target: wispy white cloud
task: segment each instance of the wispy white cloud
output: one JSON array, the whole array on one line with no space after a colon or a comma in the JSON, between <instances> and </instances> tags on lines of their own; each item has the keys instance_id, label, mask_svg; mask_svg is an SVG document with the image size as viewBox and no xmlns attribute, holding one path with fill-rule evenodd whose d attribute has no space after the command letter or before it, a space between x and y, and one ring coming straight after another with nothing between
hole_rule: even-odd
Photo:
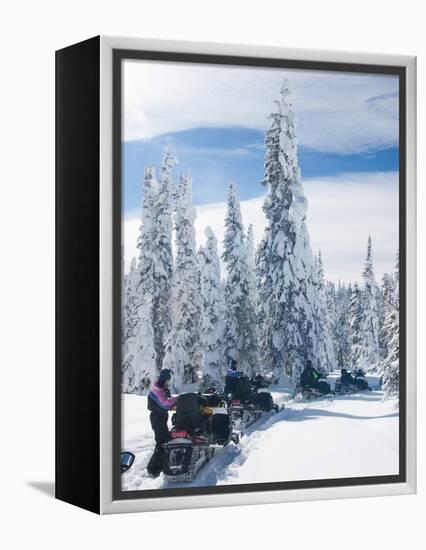
<instances>
[{"instance_id":1,"label":"wispy white cloud","mask_svg":"<svg viewBox=\"0 0 426 550\"><path fill-rule=\"evenodd\" d=\"M376 277L379 281L384 273L392 271L398 246L398 175L395 171L381 173L365 173L345 174L335 177L308 179L304 180L305 193L309 201L308 222L312 248L316 252L321 249L325 264L326 276L333 281L351 281L360 280L366 252L367 235L372 234ZM210 225L218 238L220 250L224 234L225 203L215 203L197 207L196 232L198 246L204 243L204 229ZM246 226L253 222L256 243L262 238L266 222L262 209L263 197L241 201L243 220ZM139 213L130 212L123 222L123 236L126 270L136 252L136 242L139 223Z\"/></svg>"},{"instance_id":2,"label":"wispy white cloud","mask_svg":"<svg viewBox=\"0 0 426 550\"><path fill-rule=\"evenodd\" d=\"M240 157L246 157L251 154L253 147L251 146L243 147L225 148L203 147L197 147L185 146L179 145L179 153L192 154L214 157L233 157L231 158Z\"/></svg>"},{"instance_id":3,"label":"wispy white cloud","mask_svg":"<svg viewBox=\"0 0 426 550\"><path fill-rule=\"evenodd\" d=\"M293 105L298 117L298 135L299 143L316 151L346 154L363 153L398 145L398 82L396 77L387 75L253 68L175 63L165 63L131 60L124 63L124 135L126 140L148 138L184 130L203 127L214 128L240 126L264 130L268 125L268 118L283 78L288 78L292 92Z\"/></svg>"}]
</instances>

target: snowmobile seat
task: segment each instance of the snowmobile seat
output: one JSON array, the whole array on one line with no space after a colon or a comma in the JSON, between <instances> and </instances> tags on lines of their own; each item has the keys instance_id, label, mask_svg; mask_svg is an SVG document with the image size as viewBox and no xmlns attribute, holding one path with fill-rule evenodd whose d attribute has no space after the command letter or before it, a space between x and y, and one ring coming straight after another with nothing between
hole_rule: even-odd
<instances>
[{"instance_id":1,"label":"snowmobile seat","mask_svg":"<svg viewBox=\"0 0 426 550\"><path fill-rule=\"evenodd\" d=\"M236 382L237 378L235 377L230 376L226 375L225 378L225 394L235 393L236 386Z\"/></svg>"},{"instance_id":2,"label":"snowmobile seat","mask_svg":"<svg viewBox=\"0 0 426 550\"><path fill-rule=\"evenodd\" d=\"M257 388L256 389L268 388L269 385L267 381L264 376L258 374L252 381L253 385Z\"/></svg>"},{"instance_id":3,"label":"snowmobile seat","mask_svg":"<svg viewBox=\"0 0 426 550\"><path fill-rule=\"evenodd\" d=\"M203 416L201 412L201 407L206 404L204 399L201 395L193 393L179 395L176 405L175 427L179 430L185 430L192 434L202 429L202 427L204 420Z\"/></svg>"},{"instance_id":4,"label":"snowmobile seat","mask_svg":"<svg viewBox=\"0 0 426 550\"><path fill-rule=\"evenodd\" d=\"M221 404L222 400L222 398L219 394L215 392L215 393L202 394L202 396L205 400L208 407L217 407Z\"/></svg>"},{"instance_id":5,"label":"snowmobile seat","mask_svg":"<svg viewBox=\"0 0 426 550\"><path fill-rule=\"evenodd\" d=\"M246 376L242 376L234 379L235 383L234 398L240 399L243 402L253 402L253 394L248 377Z\"/></svg>"}]
</instances>

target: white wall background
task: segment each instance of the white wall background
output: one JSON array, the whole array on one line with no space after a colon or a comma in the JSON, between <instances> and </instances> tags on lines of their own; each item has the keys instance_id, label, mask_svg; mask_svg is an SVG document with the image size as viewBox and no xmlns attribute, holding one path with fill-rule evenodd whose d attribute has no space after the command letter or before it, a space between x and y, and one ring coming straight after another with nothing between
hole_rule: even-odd
<instances>
[{"instance_id":1,"label":"white wall background","mask_svg":"<svg viewBox=\"0 0 426 550\"><path fill-rule=\"evenodd\" d=\"M17 1L2 4L0 23L1 56L0 117L1 143L0 182L0 249L1 373L0 406L1 434L0 503L2 507L0 545L4 548L149 548L173 545L176 550L204 547L261 548L369 549L375 547L394 549L409 546L420 549L425 543L424 515L425 495L424 462L425 402L423 394L419 412L420 454L420 479L418 496L275 505L253 507L129 515L101 518L54 500L46 494L54 475L54 124L54 50L99 33L121 35L289 46L416 54L419 58L419 222L420 248L424 246L422 236L425 231L424 155L425 147L424 112L426 49L421 1L359 0L350 3L337 0L306 1L190 0L135 1L127 0ZM424 290L419 291L419 335L424 335ZM425 387L424 349L419 350L419 387ZM419 280L424 280L424 251L419 250Z\"/></svg>"}]
</instances>

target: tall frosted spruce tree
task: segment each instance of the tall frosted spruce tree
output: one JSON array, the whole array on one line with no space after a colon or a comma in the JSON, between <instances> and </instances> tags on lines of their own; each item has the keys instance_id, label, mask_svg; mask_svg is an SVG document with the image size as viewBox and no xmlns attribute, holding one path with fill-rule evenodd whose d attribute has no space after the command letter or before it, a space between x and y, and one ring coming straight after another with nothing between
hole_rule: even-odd
<instances>
[{"instance_id":1,"label":"tall frosted spruce tree","mask_svg":"<svg viewBox=\"0 0 426 550\"><path fill-rule=\"evenodd\" d=\"M128 353L135 334L135 330L138 324L139 316L138 312L139 302L138 296L136 291L137 285L137 262L134 256L131 262L129 273L124 274L124 264L122 267L123 280L122 287L122 305L121 336L121 354L122 360L121 364L122 382L122 392L126 393L131 391L134 384L134 372L131 364L134 357Z\"/></svg>"},{"instance_id":2,"label":"tall frosted spruce tree","mask_svg":"<svg viewBox=\"0 0 426 550\"><path fill-rule=\"evenodd\" d=\"M154 246L155 253L154 286L154 291L152 315L152 321L154 333L154 343L156 354L156 361L157 371L161 370L164 358L166 341L170 332L172 323L171 311L172 295L173 273L172 237L173 223L172 219L173 205L173 187L171 173L176 160L171 151L167 149L161 168L158 186L158 194L155 209L155 222L156 226Z\"/></svg>"},{"instance_id":3,"label":"tall frosted spruce tree","mask_svg":"<svg viewBox=\"0 0 426 550\"><path fill-rule=\"evenodd\" d=\"M389 307L386 313L385 321L383 329L387 344L387 355L382 365L383 379L383 386L386 398L399 395L399 304L399 255L398 255L393 279L394 283L393 288L393 297L389 302Z\"/></svg>"},{"instance_id":4,"label":"tall frosted spruce tree","mask_svg":"<svg viewBox=\"0 0 426 550\"><path fill-rule=\"evenodd\" d=\"M313 259L306 222L308 204L303 191L297 157L296 120L289 99L287 83L283 82L275 110L271 115L271 124L265 135L266 154L263 184L268 188L263 207L267 221L265 232L257 253L257 262L259 305L259 319L261 334L261 364L268 370L272 370L277 379L284 373L291 376L293 380L298 379L307 359L311 359L315 364L317 346L315 341L314 316L315 289L312 278L313 274Z\"/></svg>"},{"instance_id":5,"label":"tall frosted spruce tree","mask_svg":"<svg viewBox=\"0 0 426 550\"><path fill-rule=\"evenodd\" d=\"M246 240L247 260L248 270L249 306L249 318L252 319L253 324L251 332L252 336L253 344L251 355L251 363L256 367L252 370L255 375L255 371L260 372L264 372L264 369L259 360L259 341L258 318L258 290L256 266L254 232L253 224L249 224Z\"/></svg>"},{"instance_id":6,"label":"tall frosted spruce tree","mask_svg":"<svg viewBox=\"0 0 426 550\"><path fill-rule=\"evenodd\" d=\"M321 250L315 259L316 277L316 282L317 288L316 295L317 299L315 324L317 349L317 362L314 366L329 372L335 368L336 364L332 335L332 326L335 319L336 311L336 306L333 287L330 287L331 283L327 284L325 280Z\"/></svg>"},{"instance_id":7,"label":"tall frosted spruce tree","mask_svg":"<svg viewBox=\"0 0 426 550\"><path fill-rule=\"evenodd\" d=\"M350 365L352 369L357 368L363 356L363 348L361 344L361 329L363 321L363 306L362 291L357 281L355 282L352 288L349 307L349 320L350 334L349 338L350 348Z\"/></svg>"},{"instance_id":8,"label":"tall frosted spruce tree","mask_svg":"<svg viewBox=\"0 0 426 550\"><path fill-rule=\"evenodd\" d=\"M257 308L258 299L257 290L257 279L255 259L255 254L254 233L253 224L250 224L248 228L246 241L247 257L249 280L250 298L250 302L256 310ZM255 340L258 341L258 335ZM257 328L257 322L256 325Z\"/></svg>"},{"instance_id":9,"label":"tall frosted spruce tree","mask_svg":"<svg viewBox=\"0 0 426 550\"><path fill-rule=\"evenodd\" d=\"M347 367L351 364L350 345L350 301L352 292L352 288L351 284L347 287L339 281L337 289L335 292L335 312L333 328L332 332L333 336L337 366L343 367Z\"/></svg>"},{"instance_id":10,"label":"tall frosted spruce tree","mask_svg":"<svg viewBox=\"0 0 426 550\"><path fill-rule=\"evenodd\" d=\"M158 196L158 184L153 166L147 166L145 170L145 176L141 223L139 233L137 247L139 251L139 256L136 268L132 275L132 315L130 324L132 329L127 335L127 344L122 361L122 392L143 394L155 379L157 373L152 316L155 293L155 281L156 251L155 247L156 237L156 207Z\"/></svg>"},{"instance_id":11,"label":"tall frosted spruce tree","mask_svg":"<svg viewBox=\"0 0 426 550\"><path fill-rule=\"evenodd\" d=\"M217 248L217 240L211 228L207 226L205 233L207 240L206 245L200 248L198 255L200 268L201 312L200 328L201 334L202 361L201 365L202 371L202 386L206 389L211 386L222 387L224 378L223 357L223 303L220 267L220 261Z\"/></svg>"},{"instance_id":12,"label":"tall frosted spruce tree","mask_svg":"<svg viewBox=\"0 0 426 550\"><path fill-rule=\"evenodd\" d=\"M176 191L175 217L176 249L173 299L172 309L173 313L173 325L167 342L163 366L173 370L175 388L178 389L183 384L196 382L201 365L200 316L200 276L196 248L194 223L196 215L192 202L192 181L190 175L182 175Z\"/></svg>"},{"instance_id":13,"label":"tall frosted spruce tree","mask_svg":"<svg viewBox=\"0 0 426 550\"><path fill-rule=\"evenodd\" d=\"M232 183L228 187L227 204L227 211L225 221L225 232L223 244L223 259L226 271L225 291L224 340L225 360L228 364L234 358L238 363L238 369L251 377L258 367L256 323L256 306L253 302L254 296L252 273L250 267L249 250L244 232L239 201L234 184Z\"/></svg>"},{"instance_id":14,"label":"tall frosted spruce tree","mask_svg":"<svg viewBox=\"0 0 426 550\"><path fill-rule=\"evenodd\" d=\"M367 254L362 275L364 284L362 295L362 319L360 329L360 348L357 367L367 369L371 369L378 366L380 359L379 330L380 332L378 303L379 299L378 295L379 291L374 275L371 237L369 234L367 248Z\"/></svg>"},{"instance_id":15,"label":"tall frosted spruce tree","mask_svg":"<svg viewBox=\"0 0 426 550\"><path fill-rule=\"evenodd\" d=\"M393 274L384 273L382 281L382 309L383 321L380 326L381 326L380 335L379 334L381 353L384 359L388 354L388 346L390 339L388 331L384 329L384 328L388 314L394 310L395 306L395 299L396 291L395 293L396 278Z\"/></svg>"},{"instance_id":16,"label":"tall frosted spruce tree","mask_svg":"<svg viewBox=\"0 0 426 550\"><path fill-rule=\"evenodd\" d=\"M123 352L127 348L127 344L131 337L133 336L135 327L137 324L137 307L138 303L136 290L137 286L137 260L133 256L128 273L124 273L124 266L122 266L122 275L123 279L122 290L122 322L121 326L122 344L122 348Z\"/></svg>"}]
</instances>

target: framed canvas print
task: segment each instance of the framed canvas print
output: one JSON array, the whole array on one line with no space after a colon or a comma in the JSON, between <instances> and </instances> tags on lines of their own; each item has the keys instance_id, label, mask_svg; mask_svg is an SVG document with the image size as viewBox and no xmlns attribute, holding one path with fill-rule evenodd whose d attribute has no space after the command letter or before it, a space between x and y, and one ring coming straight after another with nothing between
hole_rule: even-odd
<instances>
[{"instance_id":1,"label":"framed canvas print","mask_svg":"<svg viewBox=\"0 0 426 550\"><path fill-rule=\"evenodd\" d=\"M416 488L415 439L415 61L414 57L97 37L56 52L57 208L56 497L98 513L106 513L410 493Z\"/></svg>"}]
</instances>

